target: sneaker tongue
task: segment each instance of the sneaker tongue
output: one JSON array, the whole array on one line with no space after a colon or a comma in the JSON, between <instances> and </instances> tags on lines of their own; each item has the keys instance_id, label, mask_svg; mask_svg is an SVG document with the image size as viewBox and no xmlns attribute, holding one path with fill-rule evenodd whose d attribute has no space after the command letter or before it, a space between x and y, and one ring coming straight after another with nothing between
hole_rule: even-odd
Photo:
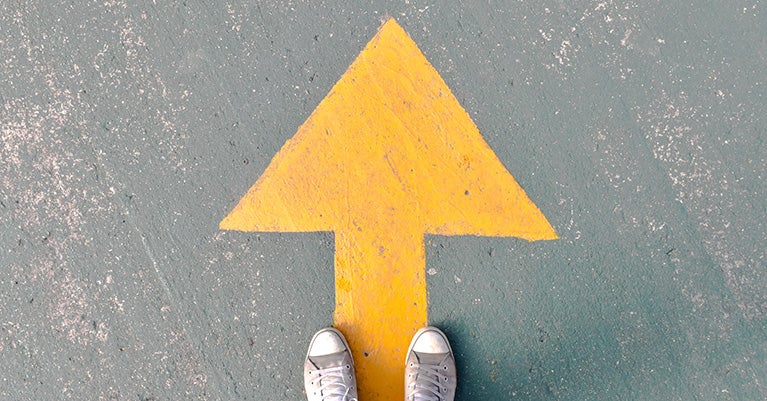
<instances>
[{"instance_id":1,"label":"sneaker tongue","mask_svg":"<svg viewBox=\"0 0 767 401\"><path fill-rule=\"evenodd\" d=\"M439 365L445 360L446 354L442 353L432 353L416 352L414 351L419 363L426 365Z\"/></svg>"},{"instance_id":2,"label":"sneaker tongue","mask_svg":"<svg viewBox=\"0 0 767 401\"><path fill-rule=\"evenodd\" d=\"M348 362L344 354L346 351L320 356L312 356L308 358L316 368L321 370L334 367L345 366Z\"/></svg>"}]
</instances>

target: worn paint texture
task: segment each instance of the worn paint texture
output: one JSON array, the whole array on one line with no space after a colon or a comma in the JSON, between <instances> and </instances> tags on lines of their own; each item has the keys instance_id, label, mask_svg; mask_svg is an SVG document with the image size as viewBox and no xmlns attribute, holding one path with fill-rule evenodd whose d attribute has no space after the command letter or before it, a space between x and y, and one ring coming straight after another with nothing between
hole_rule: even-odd
<instances>
[{"instance_id":1,"label":"worn paint texture","mask_svg":"<svg viewBox=\"0 0 767 401\"><path fill-rule=\"evenodd\" d=\"M762 0L659 2L589 0L512 2L188 0L181 2L143 0L78 2L0 0L0 400L303 400L301 366L312 333L334 323L336 238L330 232L284 233L221 231L219 225L341 78L385 20L394 16L434 67L501 162L557 231L559 241L529 241L509 237L425 235L428 320L447 333L457 356L459 400L767 400L767 118L767 11Z\"/></svg>"},{"instance_id":2,"label":"worn paint texture","mask_svg":"<svg viewBox=\"0 0 767 401\"><path fill-rule=\"evenodd\" d=\"M345 333L356 359L360 396L370 400L403 399L404 358L411 336L427 323L427 306L424 234L455 235L515 236L530 240L557 239L552 227L497 158L443 80L396 21L389 18L292 139L279 152L259 180L220 225L222 229L248 231L333 231L335 235L335 301L334 325Z\"/></svg>"}]
</instances>

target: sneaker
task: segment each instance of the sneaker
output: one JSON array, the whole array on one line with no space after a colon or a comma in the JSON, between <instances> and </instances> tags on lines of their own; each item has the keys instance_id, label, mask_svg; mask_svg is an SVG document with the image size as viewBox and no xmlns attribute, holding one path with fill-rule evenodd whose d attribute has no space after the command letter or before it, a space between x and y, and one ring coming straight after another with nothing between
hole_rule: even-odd
<instances>
[{"instance_id":1,"label":"sneaker","mask_svg":"<svg viewBox=\"0 0 767 401\"><path fill-rule=\"evenodd\" d=\"M454 401L457 380L454 355L445 334L435 327L427 327L418 331L413 338L409 347L406 360L405 392L407 401Z\"/></svg>"},{"instance_id":2,"label":"sneaker","mask_svg":"<svg viewBox=\"0 0 767 401\"><path fill-rule=\"evenodd\" d=\"M337 329L327 328L321 330L315 334L310 343L304 366L304 381L306 393L309 401L357 401L357 388L352 357L349 346L345 338Z\"/></svg>"}]
</instances>

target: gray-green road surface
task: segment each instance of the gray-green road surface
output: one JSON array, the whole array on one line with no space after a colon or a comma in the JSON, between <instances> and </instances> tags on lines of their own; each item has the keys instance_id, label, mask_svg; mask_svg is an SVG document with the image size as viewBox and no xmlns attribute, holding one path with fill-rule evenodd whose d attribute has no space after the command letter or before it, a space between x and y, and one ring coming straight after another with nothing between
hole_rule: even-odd
<instances>
[{"instance_id":1,"label":"gray-green road surface","mask_svg":"<svg viewBox=\"0 0 767 401\"><path fill-rule=\"evenodd\" d=\"M459 366L458 400L767 400L767 120L767 11L762 0L664 2L616 1L367 2L351 1L22 1L0 1L0 400L303 400L302 361L313 331L331 324L334 304L333 233L267 234L221 232L217 226L338 79L386 17L394 16L441 74L501 160L556 229L561 240L529 243L514 238L426 237L430 322L444 329L452 341Z\"/></svg>"}]
</instances>

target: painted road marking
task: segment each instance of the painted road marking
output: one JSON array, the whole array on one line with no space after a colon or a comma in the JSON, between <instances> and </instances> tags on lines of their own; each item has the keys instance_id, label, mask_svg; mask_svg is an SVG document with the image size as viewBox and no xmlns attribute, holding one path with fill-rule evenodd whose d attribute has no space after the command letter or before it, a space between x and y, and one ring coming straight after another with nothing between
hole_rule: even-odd
<instances>
[{"instance_id":1,"label":"painted road marking","mask_svg":"<svg viewBox=\"0 0 767 401\"><path fill-rule=\"evenodd\" d=\"M264 173L220 225L221 229L262 232L295 232L334 231L335 235L335 280L336 296L335 325L347 336L353 352L361 398L369 401L403 399L404 359L411 336L427 323L424 234L455 235L512 236L532 241L558 238L553 228L485 142L471 118L406 32L393 20L387 21L297 132L276 155Z\"/></svg>"}]
</instances>

